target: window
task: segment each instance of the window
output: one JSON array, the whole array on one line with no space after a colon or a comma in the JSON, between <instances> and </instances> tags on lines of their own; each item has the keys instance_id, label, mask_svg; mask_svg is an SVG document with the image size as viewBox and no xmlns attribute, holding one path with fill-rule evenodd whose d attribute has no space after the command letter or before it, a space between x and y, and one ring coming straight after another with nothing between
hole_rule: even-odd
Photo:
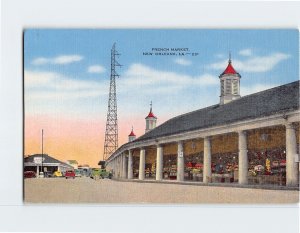
<instances>
[{"instance_id":1,"label":"window","mask_svg":"<svg viewBox=\"0 0 300 233\"><path fill-rule=\"evenodd\" d=\"M225 85L226 84L225 90L225 94L231 94L231 88L232 90L231 85L231 80L230 79L226 79Z\"/></svg>"},{"instance_id":2,"label":"window","mask_svg":"<svg viewBox=\"0 0 300 233\"><path fill-rule=\"evenodd\" d=\"M221 80L221 95L222 97L225 93L224 94L225 89L224 85L225 87L225 81L223 80Z\"/></svg>"},{"instance_id":3,"label":"window","mask_svg":"<svg viewBox=\"0 0 300 233\"><path fill-rule=\"evenodd\" d=\"M238 80L233 80L232 85L233 93L234 95L238 95L239 94L238 85Z\"/></svg>"}]
</instances>

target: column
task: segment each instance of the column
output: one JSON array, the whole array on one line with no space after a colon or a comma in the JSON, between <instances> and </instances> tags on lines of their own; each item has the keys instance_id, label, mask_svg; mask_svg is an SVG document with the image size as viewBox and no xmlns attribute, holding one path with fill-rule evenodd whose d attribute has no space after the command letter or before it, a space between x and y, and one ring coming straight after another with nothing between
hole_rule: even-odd
<instances>
[{"instance_id":1,"label":"column","mask_svg":"<svg viewBox=\"0 0 300 233\"><path fill-rule=\"evenodd\" d=\"M39 166L37 166L36 173L36 177L39 177Z\"/></svg>"},{"instance_id":2,"label":"column","mask_svg":"<svg viewBox=\"0 0 300 233\"><path fill-rule=\"evenodd\" d=\"M139 180L144 180L145 178L145 150L146 149L142 148L140 150L140 154L139 169Z\"/></svg>"},{"instance_id":3,"label":"column","mask_svg":"<svg viewBox=\"0 0 300 233\"><path fill-rule=\"evenodd\" d=\"M124 152L122 155L122 178L126 179L127 178L126 167L126 155Z\"/></svg>"},{"instance_id":4,"label":"column","mask_svg":"<svg viewBox=\"0 0 300 233\"><path fill-rule=\"evenodd\" d=\"M296 132L295 127L292 123L288 123L287 125L286 123L286 185L289 186L296 186L298 185L299 173L299 166L297 162L296 161L297 151Z\"/></svg>"},{"instance_id":5,"label":"column","mask_svg":"<svg viewBox=\"0 0 300 233\"><path fill-rule=\"evenodd\" d=\"M238 142L239 150L239 177L239 184L244 185L244 184L248 184L248 164L247 145L247 136L245 131L240 131L238 132L239 138L239 144Z\"/></svg>"},{"instance_id":6,"label":"column","mask_svg":"<svg viewBox=\"0 0 300 233\"><path fill-rule=\"evenodd\" d=\"M163 178L163 174L162 176L163 170L163 147L160 145L157 146L157 150L156 167L156 180L162 180Z\"/></svg>"},{"instance_id":7,"label":"column","mask_svg":"<svg viewBox=\"0 0 300 233\"><path fill-rule=\"evenodd\" d=\"M120 178L123 178L123 154L121 154L120 157Z\"/></svg>"},{"instance_id":8,"label":"column","mask_svg":"<svg viewBox=\"0 0 300 233\"><path fill-rule=\"evenodd\" d=\"M118 155L117 160L117 178L121 177L120 176L120 158Z\"/></svg>"},{"instance_id":9,"label":"column","mask_svg":"<svg viewBox=\"0 0 300 233\"><path fill-rule=\"evenodd\" d=\"M115 179L116 176L116 161L114 157L113 162L113 175Z\"/></svg>"},{"instance_id":10,"label":"column","mask_svg":"<svg viewBox=\"0 0 300 233\"><path fill-rule=\"evenodd\" d=\"M132 152L130 149L128 152L128 179L133 179L133 159Z\"/></svg>"},{"instance_id":11,"label":"column","mask_svg":"<svg viewBox=\"0 0 300 233\"><path fill-rule=\"evenodd\" d=\"M118 159L118 177L121 178L122 166L121 160L121 156L119 154Z\"/></svg>"},{"instance_id":12,"label":"column","mask_svg":"<svg viewBox=\"0 0 300 233\"><path fill-rule=\"evenodd\" d=\"M203 182L206 183L210 183L211 181L212 174L211 171L211 141L210 137L205 137L204 140L204 155L203 176Z\"/></svg>"},{"instance_id":13,"label":"column","mask_svg":"<svg viewBox=\"0 0 300 233\"><path fill-rule=\"evenodd\" d=\"M178 143L178 148L177 165L177 181L184 181L184 160L183 147L183 143L184 142L180 141Z\"/></svg>"}]
</instances>

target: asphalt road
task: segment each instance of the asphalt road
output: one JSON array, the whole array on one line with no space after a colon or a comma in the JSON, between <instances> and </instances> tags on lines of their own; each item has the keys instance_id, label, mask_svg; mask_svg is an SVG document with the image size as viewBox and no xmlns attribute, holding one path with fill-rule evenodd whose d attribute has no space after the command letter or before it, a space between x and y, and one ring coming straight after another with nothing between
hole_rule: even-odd
<instances>
[{"instance_id":1,"label":"asphalt road","mask_svg":"<svg viewBox=\"0 0 300 233\"><path fill-rule=\"evenodd\" d=\"M138 182L125 182L105 179L96 181L90 178L82 177L83 178L67 179L61 178L25 179L24 188L25 203L76 203L129 204L143 204L147 203L158 204L172 204L176 203L181 204L223 203L295 203L299 201L299 191L293 190L273 190L227 187L222 187L174 184Z\"/></svg>"}]
</instances>

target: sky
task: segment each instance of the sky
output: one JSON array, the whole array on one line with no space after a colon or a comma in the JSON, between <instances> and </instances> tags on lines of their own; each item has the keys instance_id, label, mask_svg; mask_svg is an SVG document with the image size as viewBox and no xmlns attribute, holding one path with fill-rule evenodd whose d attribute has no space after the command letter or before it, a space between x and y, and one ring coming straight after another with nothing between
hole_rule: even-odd
<instances>
[{"instance_id":1,"label":"sky","mask_svg":"<svg viewBox=\"0 0 300 233\"><path fill-rule=\"evenodd\" d=\"M241 76L241 97L246 95L295 81L299 79L299 44L298 31L293 29L271 30L243 30L159 29L153 30L121 29L27 29L24 33L24 74L25 126L25 155L41 153L41 130L44 129L44 152L63 161L76 159L80 164L88 164L94 168L103 157L103 153L110 73L110 51L114 42L120 55L117 60L123 67L116 69L120 76L116 81L117 90L119 145L126 144L132 125L137 136L144 134L146 117L152 100L154 114L158 117L157 124L159 125L174 116L215 104L219 102L220 89L219 76L227 66L230 52L233 66ZM178 48L189 51L176 52L175 55L155 55L155 53L173 52L172 48Z\"/></svg>"}]
</instances>

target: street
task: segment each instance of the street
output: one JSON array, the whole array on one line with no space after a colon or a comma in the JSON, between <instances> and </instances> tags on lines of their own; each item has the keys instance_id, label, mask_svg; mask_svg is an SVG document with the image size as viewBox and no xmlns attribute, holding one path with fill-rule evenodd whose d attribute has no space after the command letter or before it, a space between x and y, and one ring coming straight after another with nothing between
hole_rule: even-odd
<instances>
[{"instance_id":1,"label":"street","mask_svg":"<svg viewBox=\"0 0 300 233\"><path fill-rule=\"evenodd\" d=\"M99 180L94 180L86 177L78 178L74 179L54 178L25 179L25 203L99 203L134 204L132 203L142 204L146 203L153 204L169 204L176 203L180 204L223 203L292 203L298 202L299 196L299 191L293 190L273 190L226 187L218 187L176 184L137 182L125 182L107 179Z\"/></svg>"}]
</instances>

